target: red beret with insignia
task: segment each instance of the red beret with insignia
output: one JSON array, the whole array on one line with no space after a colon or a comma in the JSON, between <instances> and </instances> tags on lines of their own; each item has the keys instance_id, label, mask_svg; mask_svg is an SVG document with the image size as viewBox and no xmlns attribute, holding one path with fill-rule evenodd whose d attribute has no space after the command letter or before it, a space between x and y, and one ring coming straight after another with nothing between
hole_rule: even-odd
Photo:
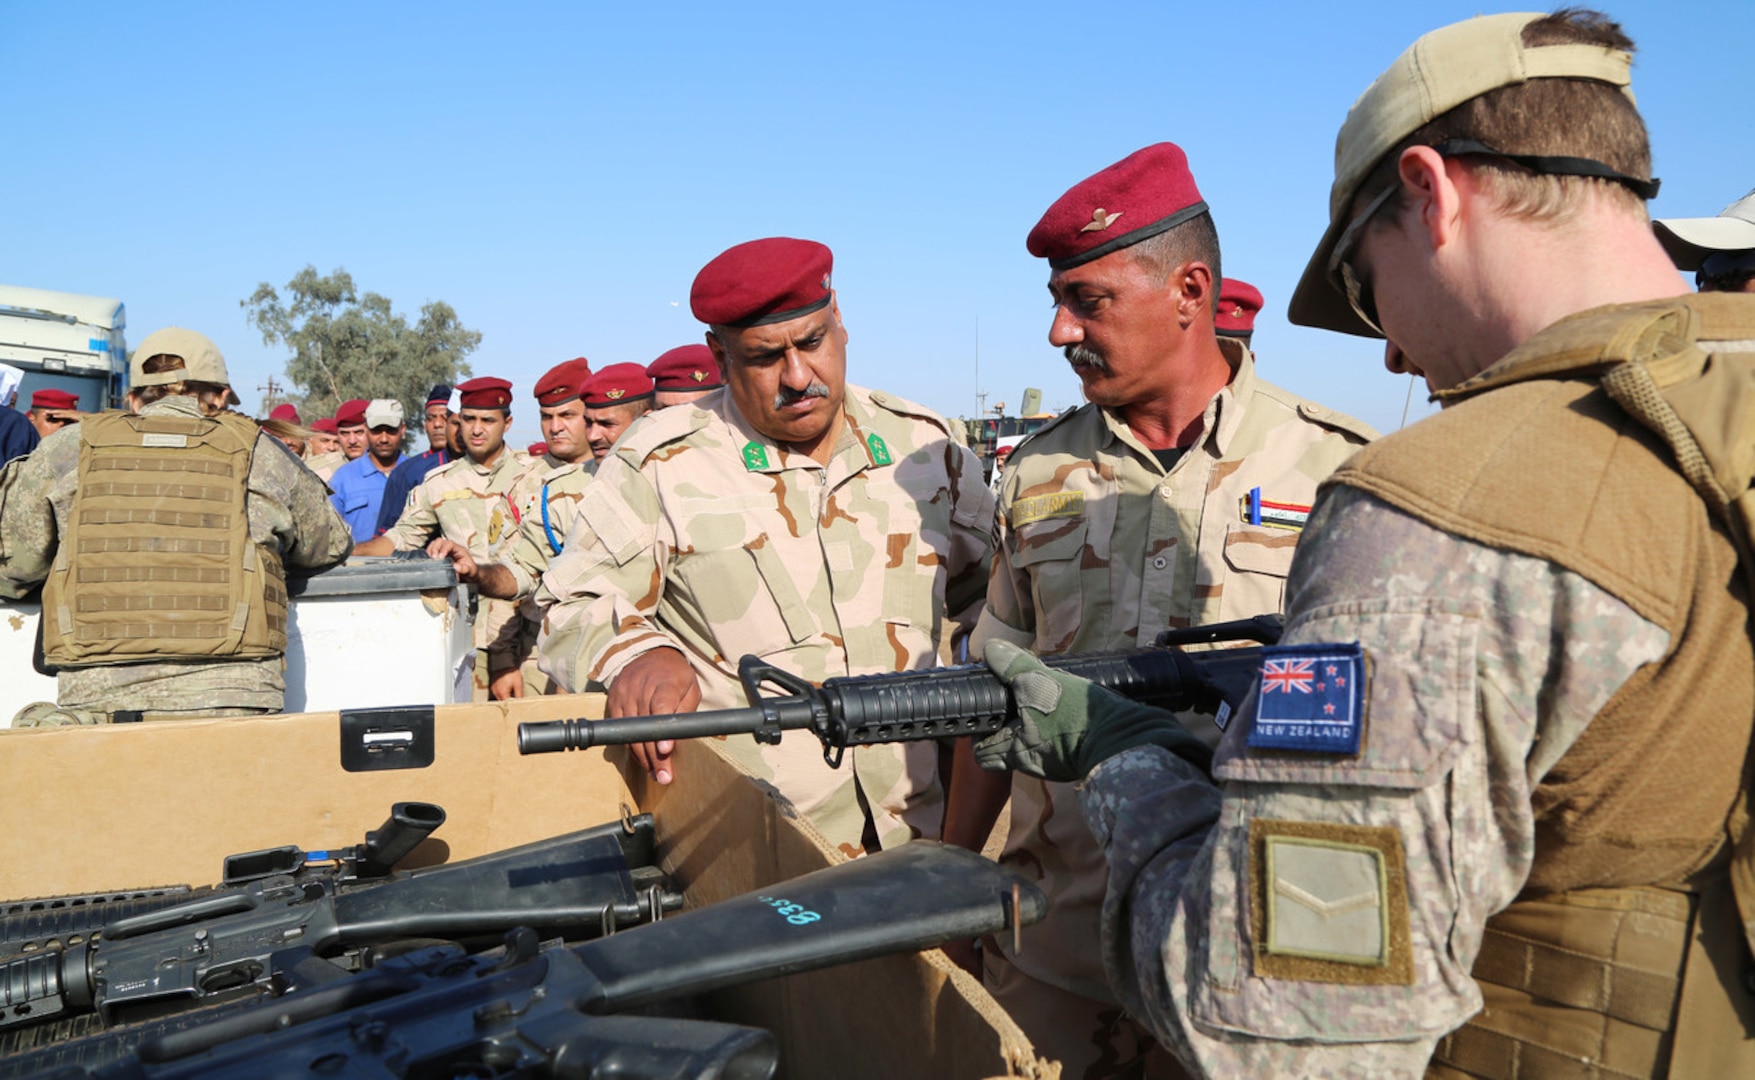
<instances>
[{"instance_id":1,"label":"red beret with insignia","mask_svg":"<svg viewBox=\"0 0 1755 1080\"><path fill-rule=\"evenodd\" d=\"M828 305L831 298L832 253L828 247L814 241L777 237L752 241L732 247L713 259L697 275L690 291L691 312L703 323L741 328L786 321L808 315Z\"/></svg>"},{"instance_id":2,"label":"red beret with insignia","mask_svg":"<svg viewBox=\"0 0 1755 1080\"><path fill-rule=\"evenodd\" d=\"M78 396L65 390L51 389L42 389L33 392L31 400L31 408L66 410L78 408Z\"/></svg>"},{"instance_id":3,"label":"red beret with insignia","mask_svg":"<svg viewBox=\"0 0 1755 1080\"><path fill-rule=\"evenodd\" d=\"M1030 254L1047 259L1054 270L1068 269L1160 234L1207 211L1183 152L1177 145L1165 142L1144 148L1075 185L1055 202L1031 231L1026 242Z\"/></svg>"},{"instance_id":4,"label":"red beret with insignia","mask_svg":"<svg viewBox=\"0 0 1755 1080\"><path fill-rule=\"evenodd\" d=\"M1255 315L1261 310L1263 302L1262 295L1258 289L1244 281L1227 277L1222 282L1215 320L1215 331L1221 335L1242 337L1252 334Z\"/></svg>"},{"instance_id":5,"label":"red beret with insignia","mask_svg":"<svg viewBox=\"0 0 1755 1080\"><path fill-rule=\"evenodd\" d=\"M312 431L319 433L332 435L336 434L337 424L335 418L321 418L312 422L309 426Z\"/></svg>"},{"instance_id":6,"label":"red beret with insignia","mask_svg":"<svg viewBox=\"0 0 1755 1080\"><path fill-rule=\"evenodd\" d=\"M640 365L632 363L622 363L608 366L599 371L586 382L582 398L588 408L608 407L626 404L651 397L654 392L654 384Z\"/></svg>"},{"instance_id":7,"label":"red beret with insignia","mask_svg":"<svg viewBox=\"0 0 1755 1080\"><path fill-rule=\"evenodd\" d=\"M587 358L579 357L558 365L550 370L536 383L533 393L539 405L549 407L557 406L581 396L585 384L592 374Z\"/></svg>"},{"instance_id":8,"label":"red beret with insignia","mask_svg":"<svg viewBox=\"0 0 1755 1080\"><path fill-rule=\"evenodd\" d=\"M298 425L302 422L296 407L289 403L276 406L269 414L270 419L279 420Z\"/></svg>"},{"instance_id":9,"label":"red beret with insignia","mask_svg":"<svg viewBox=\"0 0 1755 1080\"><path fill-rule=\"evenodd\" d=\"M338 407L335 417L337 426L362 426L366 423L365 414L369 402L364 399L350 399Z\"/></svg>"},{"instance_id":10,"label":"red beret with insignia","mask_svg":"<svg viewBox=\"0 0 1755 1080\"><path fill-rule=\"evenodd\" d=\"M511 404L513 385L510 381L495 377L478 377L459 384L456 389L460 396L461 408L505 408Z\"/></svg>"},{"instance_id":11,"label":"red beret with insignia","mask_svg":"<svg viewBox=\"0 0 1755 1080\"><path fill-rule=\"evenodd\" d=\"M645 369L658 390L683 391L712 389L722 386L718 365L709 347L703 344L691 344L672 349L664 353Z\"/></svg>"}]
</instances>

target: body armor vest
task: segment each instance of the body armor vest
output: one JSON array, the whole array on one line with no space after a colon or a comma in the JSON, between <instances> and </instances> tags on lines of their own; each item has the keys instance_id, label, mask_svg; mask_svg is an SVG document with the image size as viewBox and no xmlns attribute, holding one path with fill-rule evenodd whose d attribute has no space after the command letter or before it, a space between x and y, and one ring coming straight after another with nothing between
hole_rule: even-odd
<instances>
[{"instance_id":1,"label":"body armor vest","mask_svg":"<svg viewBox=\"0 0 1755 1080\"><path fill-rule=\"evenodd\" d=\"M1729 510L1750 480L1717 482L1755 462L1755 302L1746 298L1692 297L1588 312L1563 321L1445 396L1455 402L1443 414L1363 450L1330 479L1368 492L1451 534L1555 562L1594 583L1670 633L1669 653L1628 679L1533 792L1537 853L1523 897L1489 920L1473 970L1486 1007L1439 1043L1429 1075L1501 1078L1755 1075L1755 995L1746 983L1751 961L1736 906L1731 882L1752 869L1747 810L1751 729L1755 722L1755 658L1750 639L1746 519Z\"/></svg>"},{"instance_id":2,"label":"body armor vest","mask_svg":"<svg viewBox=\"0 0 1755 1080\"><path fill-rule=\"evenodd\" d=\"M247 483L257 428L253 421L229 413L207 418L169 414L105 413L82 421L76 493L43 595L43 644L46 661L57 667L70 668L179 659L262 659L285 653L287 604L283 570L277 549L252 541L246 508Z\"/></svg>"}]
</instances>

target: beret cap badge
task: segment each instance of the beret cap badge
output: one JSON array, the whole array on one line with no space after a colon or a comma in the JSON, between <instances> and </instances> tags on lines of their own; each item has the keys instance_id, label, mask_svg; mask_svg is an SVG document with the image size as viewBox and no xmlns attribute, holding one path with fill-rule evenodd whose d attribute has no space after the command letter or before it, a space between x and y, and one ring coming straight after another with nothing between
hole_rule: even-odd
<instances>
[{"instance_id":1,"label":"beret cap badge","mask_svg":"<svg viewBox=\"0 0 1755 1080\"><path fill-rule=\"evenodd\" d=\"M1084 225L1079 231L1083 232L1100 231L1105 230L1124 213L1119 211L1112 214L1106 213L1104 208L1098 208L1093 211L1092 220Z\"/></svg>"}]
</instances>

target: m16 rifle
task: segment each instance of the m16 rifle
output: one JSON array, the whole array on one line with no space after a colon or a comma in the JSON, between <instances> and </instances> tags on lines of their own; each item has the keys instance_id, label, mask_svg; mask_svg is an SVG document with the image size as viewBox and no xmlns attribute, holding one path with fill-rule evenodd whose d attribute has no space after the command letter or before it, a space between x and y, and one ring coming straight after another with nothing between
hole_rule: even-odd
<instances>
[{"instance_id":1,"label":"m16 rifle","mask_svg":"<svg viewBox=\"0 0 1755 1080\"><path fill-rule=\"evenodd\" d=\"M775 1041L764 1031L717 1023L625 1014L708 991L935 945L1036 922L1047 909L1042 893L1010 871L963 849L918 841L632 930L572 947L541 943L533 931L514 931L501 949L470 956L451 946L413 951L298 994L237 1009L214 1009L137 1025L126 1042L114 1031L0 1060L0 1080L22 1077L245 1078L317 1074L353 1077L556 1076L629 1080L687 1077L771 1077L778 1061Z\"/></svg>"},{"instance_id":2,"label":"m16 rifle","mask_svg":"<svg viewBox=\"0 0 1755 1080\"><path fill-rule=\"evenodd\" d=\"M750 734L760 743L777 744L786 730L809 729L821 740L826 763L838 768L848 746L992 734L1018 714L1009 688L984 665L973 664L878 675L830 678L819 687L747 654L739 663L739 676L749 707L655 716L522 723L519 727L519 752L531 754L667 740ZM1075 654L1045 659L1047 666L1081 677L1131 699L1175 711L1215 712L1222 721L1238 705L1260 668L1261 654L1258 648L1232 648L1190 653L1179 646L1244 641L1275 644L1283 624L1277 615L1163 632L1154 648L1108 653ZM763 687L772 685L786 693L764 694Z\"/></svg>"},{"instance_id":3,"label":"m16 rifle","mask_svg":"<svg viewBox=\"0 0 1755 1080\"><path fill-rule=\"evenodd\" d=\"M10 1030L52 1023L54 1038L232 999L283 996L373 964L387 950L406 948L409 940L495 941L512 927L524 926L577 939L606 934L681 907L680 895L630 868L649 867L653 857L653 819L643 815L458 863L386 876L388 867L418 844L420 837L387 829L341 857L337 874L309 873L311 859L246 859L234 869L261 869L265 862L285 866L287 873L261 873L178 904L108 922L94 938L0 961L0 1054L41 1040L39 1031L15 1038ZM437 824L432 815L416 815L420 824Z\"/></svg>"}]
</instances>

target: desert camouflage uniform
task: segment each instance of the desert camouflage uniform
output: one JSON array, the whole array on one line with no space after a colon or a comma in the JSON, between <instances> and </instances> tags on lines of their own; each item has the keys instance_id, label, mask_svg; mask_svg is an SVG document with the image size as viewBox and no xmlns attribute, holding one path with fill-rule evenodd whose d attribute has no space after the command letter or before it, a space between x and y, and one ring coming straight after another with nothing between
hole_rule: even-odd
<instances>
[{"instance_id":1,"label":"desert camouflage uniform","mask_svg":"<svg viewBox=\"0 0 1755 1080\"><path fill-rule=\"evenodd\" d=\"M513 502L523 517L518 535L502 554L502 563L512 574L517 591L515 600L524 623L519 640L519 659L526 697L555 692L554 686L536 662L535 647L542 615L532 596L551 559L558 554L577 515L579 501L589 480L596 472L596 459L589 456L578 462L564 462L546 453L525 473L512 493Z\"/></svg>"},{"instance_id":2,"label":"desert camouflage uniform","mask_svg":"<svg viewBox=\"0 0 1755 1080\"><path fill-rule=\"evenodd\" d=\"M1249 524L1248 499L1254 488L1264 503L1310 507L1318 484L1375 432L1358 422L1258 379L1252 355L1238 341L1219 341L1237 373L1207 407L1201 436L1168 473L1116 415L1088 404L1026 439L1003 468L999 503L1000 537L986 606L971 647L978 655L988 640L1001 637L1043 655L1148 646L1159 631L1281 611L1286 577L1300 533L1296 525ZM1039 1015L1052 1027L1029 1029L1039 1049L1061 1058L1069 1077L1113 1075L1151 1045L1122 1021L1100 960L1098 920L1107 874L1103 853L1075 808L1074 787L1014 774L1010 832L1001 860L1037 882L1051 898L1047 919L1023 931L1021 955L988 953L988 986L1024 1023ZM1220 734L1210 717L1189 716L1184 723L1213 743Z\"/></svg>"},{"instance_id":3,"label":"desert camouflage uniform","mask_svg":"<svg viewBox=\"0 0 1755 1080\"><path fill-rule=\"evenodd\" d=\"M952 441L943 422L928 410L880 392L847 386L843 431L827 466L783 449L748 425L727 393L695 405L656 412L628 430L587 487L564 552L552 562L537 596L545 616L540 663L564 688L611 682L633 659L657 647L676 647L692 663L707 710L746 704L735 674L739 657L750 652L814 683L832 677L932 667L948 654L952 632L967 631L978 614L992 548L992 499L973 454ZM813 735L797 730L772 748L740 735L727 744L758 775L769 779L843 852L860 851L869 805L880 845L940 831L943 801L932 743L863 747L848 752L851 768L828 770Z\"/></svg>"},{"instance_id":4,"label":"desert camouflage uniform","mask_svg":"<svg viewBox=\"0 0 1755 1080\"><path fill-rule=\"evenodd\" d=\"M333 451L328 453L312 455L307 455L304 460L307 467L326 483L330 480L336 470L348 460L342 451Z\"/></svg>"},{"instance_id":5,"label":"desert camouflage uniform","mask_svg":"<svg viewBox=\"0 0 1755 1080\"><path fill-rule=\"evenodd\" d=\"M215 711L278 712L284 704L284 658L214 662L163 662L63 670L58 676L57 698L62 707L91 714L128 710L216 715ZM252 539L278 548L288 572L324 570L343 561L353 546L350 530L329 504L327 489L278 441L264 434L258 437L251 456L246 507ZM42 441L37 450L22 463L0 511L0 596L18 597L47 579L74 504L81 439L79 425L69 425ZM201 416L195 398L171 395L143 408L143 415Z\"/></svg>"},{"instance_id":6,"label":"desert camouflage uniform","mask_svg":"<svg viewBox=\"0 0 1755 1080\"><path fill-rule=\"evenodd\" d=\"M1486 918L1518 896L1536 853L1532 790L1636 669L1665 655L1669 635L1610 594L1550 562L1455 538L1351 488L1334 488L1318 509L1291 577L1286 642L1360 642L1370 658L1364 747L1359 757L1255 755L1245 745L1257 703L1253 694L1228 728L1215 768L1224 794L1188 764L1155 747L1131 750L1098 766L1080 789L1085 817L1108 854L1110 880L1102 914L1104 963L1124 1005L1187 1061L1214 1077L1297 1076L1415 1077L1423 1074L1436 1041L1481 1008L1482 997L1470 974ZM1404 848L1408 985L1389 980L1353 984L1262 976L1250 902L1251 824L1320 823L1394 830Z\"/></svg>"},{"instance_id":7,"label":"desert camouflage uniform","mask_svg":"<svg viewBox=\"0 0 1755 1080\"><path fill-rule=\"evenodd\" d=\"M529 457L506 446L490 468L483 466L466 457L435 469L410 493L407 505L393 527L384 534L398 551L422 550L437 534L464 546L478 563L497 562L518 535L521 514L513 500L514 490L531 465ZM487 700L490 674L520 665L522 622L512 601L481 598L474 627L474 641L477 651L474 678L474 700Z\"/></svg>"}]
</instances>

